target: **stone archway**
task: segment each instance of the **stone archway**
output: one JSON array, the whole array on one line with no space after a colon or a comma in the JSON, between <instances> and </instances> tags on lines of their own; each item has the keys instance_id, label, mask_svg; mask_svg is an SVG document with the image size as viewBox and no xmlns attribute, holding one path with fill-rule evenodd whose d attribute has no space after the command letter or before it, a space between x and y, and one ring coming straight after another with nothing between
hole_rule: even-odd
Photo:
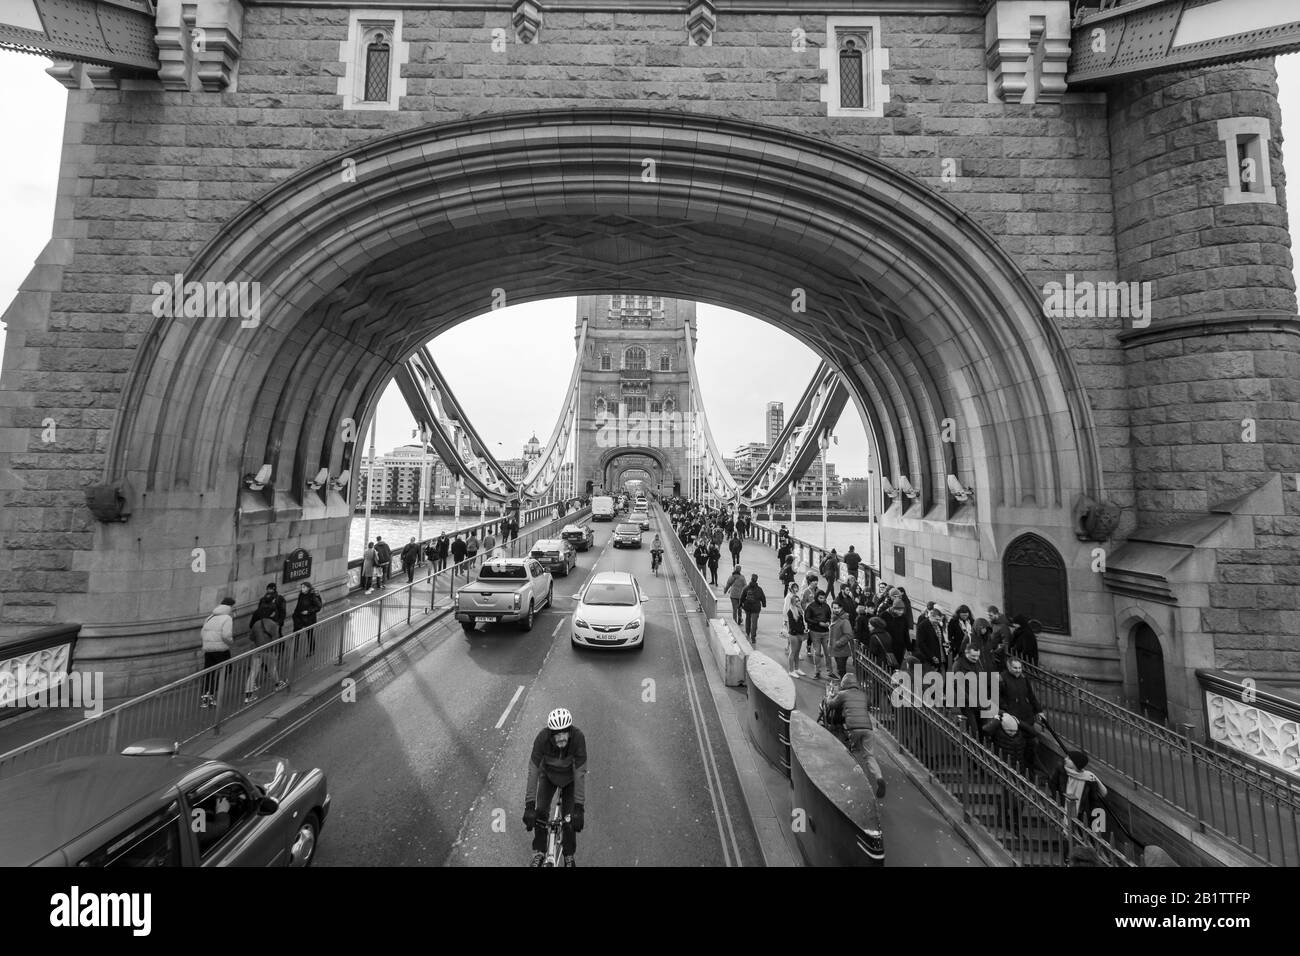
<instances>
[{"instance_id":1,"label":"stone archway","mask_svg":"<svg viewBox=\"0 0 1300 956\"><path fill-rule=\"evenodd\" d=\"M662 486L670 489L674 480L678 480L671 458L661 449L639 446L619 446L605 450L597 459L593 473L597 485L617 493L621 486L623 472L637 470L649 472L652 486L657 490Z\"/></svg>"},{"instance_id":2,"label":"stone archway","mask_svg":"<svg viewBox=\"0 0 1300 956\"><path fill-rule=\"evenodd\" d=\"M292 175L231 220L185 270L188 281L260 282L261 312L256 325L159 318L143 341L116 414L104 466L105 481L128 480L139 496L129 525L98 525L87 566L88 594L64 598L68 618L85 621L81 649L93 660L114 658L120 626L97 615L93 594L148 571L135 557L139 540L185 564L196 541L208 548L209 579L177 582L150 625L131 624L174 648L220 591L251 595L283 549L307 537L317 542L325 585L342 580L348 501L339 494L306 492L305 483L322 467L335 476L358 458L341 422L365 422L396 363L441 330L489 310L498 287L512 304L562 295L633 290L727 305L780 325L837 366L871 417L871 442L886 471L911 474L925 512L945 516L944 476L956 466L974 489L991 540L1014 521L1069 528L1071 506L1080 493L1101 497L1102 476L1089 403L1062 339L1017 264L970 217L910 175L827 142L755 123L659 111L569 109L497 116L403 131L349 151L356 182L340 177L338 158ZM641 190L641 158L657 156L658 182ZM270 465L269 487L251 492L240 479ZM790 313L791 288L813 290L805 312Z\"/></svg>"}]
</instances>

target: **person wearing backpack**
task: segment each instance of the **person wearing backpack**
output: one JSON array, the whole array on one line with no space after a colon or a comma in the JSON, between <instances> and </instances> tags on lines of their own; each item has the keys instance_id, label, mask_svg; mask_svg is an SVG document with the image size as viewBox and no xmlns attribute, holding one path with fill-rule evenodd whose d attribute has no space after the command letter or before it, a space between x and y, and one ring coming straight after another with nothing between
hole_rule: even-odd
<instances>
[{"instance_id":1,"label":"person wearing backpack","mask_svg":"<svg viewBox=\"0 0 1300 956\"><path fill-rule=\"evenodd\" d=\"M274 614L275 598L283 605L283 598L274 597L269 592L274 590L275 585L268 585L268 593L261 600L250 621L250 637L255 648L265 648L280 638L280 625ZM245 687L244 704L253 703L263 671L269 671L276 691L286 685L279 677L279 649L262 651L253 657Z\"/></svg>"},{"instance_id":2,"label":"person wearing backpack","mask_svg":"<svg viewBox=\"0 0 1300 956\"><path fill-rule=\"evenodd\" d=\"M839 692L828 702L828 711L836 712L841 715L850 753L866 773L867 777L875 782L875 794L878 799L885 797L886 783L877 761L872 752L873 725L870 716L869 701L853 673L847 673L841 678Z\"/></svg>"},{"instance_id":3,"label":"person wearing backpack","mask_svg":"<svg viewBox=\"0 0 1300 956\"><path fill-rule=\"evenodd\" d=\"M736 565L732 573L726 581L723 587L724 592L731 600L734 622L739 626L743 625L741 600L746 584L740 565Z\"/></svg>"}]
</instances>

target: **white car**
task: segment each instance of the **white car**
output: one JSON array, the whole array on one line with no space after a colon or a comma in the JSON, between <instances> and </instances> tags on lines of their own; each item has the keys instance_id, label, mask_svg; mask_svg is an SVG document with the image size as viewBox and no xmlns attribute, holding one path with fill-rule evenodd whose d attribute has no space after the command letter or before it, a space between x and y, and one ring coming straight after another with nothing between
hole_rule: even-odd
<instances>
[{"instance_id":1,"label":"white car","mask_svg":"<svg viewBox=\"0 0 1300 956\"><path fill-rule=\"evenodd\" d=\"M645 601L636 579L629 572L602 572L595 575L583 590L576 596L578 603L573 615L571 643L576 647L634 647L639 650L644 646L646 622L642 606Z\"/></svg>"}]
</instances>

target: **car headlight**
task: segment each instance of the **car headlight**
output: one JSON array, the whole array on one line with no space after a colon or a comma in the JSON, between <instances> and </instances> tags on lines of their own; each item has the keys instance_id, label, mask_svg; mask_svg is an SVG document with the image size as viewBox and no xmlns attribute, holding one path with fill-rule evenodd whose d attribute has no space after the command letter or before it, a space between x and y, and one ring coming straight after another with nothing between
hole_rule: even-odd
<instances>
[{"instance_id":1,"label":"car headlight","mask_svg":"<svg viewBox=\"0 0 1300 956\"><path fill-rule=\"evenodd\" d=\"M588 628L589 626L586 621L580 618L574 618L574 626L582 628Z\"/></svg>"},{"instance_id":2,"label":"car headlight","mask_svg":"<svg viewBox=\"0 0 1300 956\"><path fill-rule=\"evenodd\" d=\"M631 630L639 628L641 625L641 620L633 620L624 625L623 630Z\"/></svg>"}]
</instances>

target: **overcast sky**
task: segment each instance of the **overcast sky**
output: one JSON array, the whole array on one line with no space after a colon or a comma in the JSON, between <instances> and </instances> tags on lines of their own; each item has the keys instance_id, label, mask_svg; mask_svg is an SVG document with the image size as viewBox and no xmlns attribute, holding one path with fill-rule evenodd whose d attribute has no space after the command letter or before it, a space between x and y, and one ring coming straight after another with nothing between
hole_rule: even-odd
<instances>
[{"instance_id":1,"label":"overcast sky","mask_svg":"<svg viewBox=\"0 0 1300 956\"><path fill-rule=\"evenodd\" d=\"M573 361L574 299L564 299L506 309L466 322L434 341L433 354L478 429L500 457L515 457L534 431L544 444L556 420ZM0 160L0 207L5 217L0 233L0 314L7 307L50 235L67 90L44 73L48 59L0 50L0 124L11 144ZM740 443L763 440L766 402L783 400L790 411L818 362L812 352L792 337L757 319L709 306L700 306L697 362L710 425L718 445L728 456ZM838 443L828 457L842 475L857 476L866 472L866 440L858 414L850 405L837 428ZM393 386L381 403L377 446L382 452L410 440L413 421ZM1278 58L1283 133L1300 131L1300 54ZM517 343L511 351L485 350L483 343L506 339ZM734 342L745 341L746 362L736 363ZM492 374L486 381L479 371L487 354Z\"/></svg>"}]
</instances>

